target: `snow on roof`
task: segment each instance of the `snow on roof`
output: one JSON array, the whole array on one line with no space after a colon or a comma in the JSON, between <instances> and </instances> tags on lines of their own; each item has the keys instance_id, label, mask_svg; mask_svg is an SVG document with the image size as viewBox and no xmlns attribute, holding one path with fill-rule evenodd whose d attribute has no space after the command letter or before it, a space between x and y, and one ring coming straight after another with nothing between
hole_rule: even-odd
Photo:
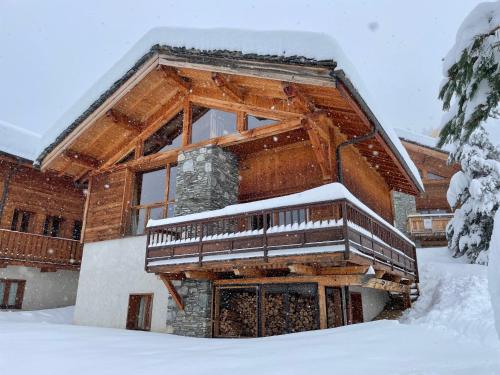
<instances>
[{"instance_id":1,"label":"snow on roof","mask_svg":"<svg viewBox=\"0 0 500 375\"><path fill-rule=\"evenodd\" d=\"M442 147L438 147L439 138L428 136L421 133L414 132L410 130L401 128L395 128L394 130L400 139L408 142L413 143L440 151L448 153L450 152L452 146L450 144L446 144Z\"/></svg>"},{"instance_id":2,"label":"snow on roof","mask_svg":"<svg viewBox=\"0 0 500 375\"><path fill-rule=\"evenodd\" d=\"M353 66L346 57L335 39L325 33L289 31L259 31L223 28L205 29L179 28L162 27L152 29L132 47L126 55L121 59L82 96L43 136L40 147L41 152L37 159L38 163L71 131L79 125L111 91L116 90L125 76L133 73L138 64L142 64L154 51L154 46L163 46L174 48L194 49L203 52L237 52L246 57L272 58L273 62L279 62L309 65L327 65L334 69L337 64L340 69L339 73L346 76L348 83L352 82L356 91L361 94L362 105L371 97ZM409 172L415 184L423 191L423 185L417 169L397 136L390 126L380 124L372 112L373 108L368 106L368 111L391 144L393 149Z\"/></svg>"},{"instance_id":3,"label":"snow on roof","mask_svg":"<svg viewBox=\"0 0 500 375\"><path fill-rule=\"evenodd\" d=\"M147 226L148 228L158 226L211 218L223 216L234 215L286 206L298 205L302 204L345 199L352 203L364 212L379 221L390 227L401 236L411 242L405 235L386 221L357 198L342 184L338 183L330 183L311 189L305 191L284 196L240 204L230 205L220 209L162 219L149 219Z\"/></svg>"},{"instance_id":4,"label":"snow on roof","mask_svg":"<svg viewBox=\"0 0 500 375\"><path fill-rule=\"evenodd\" d=\"M0 152L23 158L31 161L35 159L39 150L39 146L41 138L39 134L30 131L16 126L7 122L0 120Z\"/></svg>"}]
</instances>

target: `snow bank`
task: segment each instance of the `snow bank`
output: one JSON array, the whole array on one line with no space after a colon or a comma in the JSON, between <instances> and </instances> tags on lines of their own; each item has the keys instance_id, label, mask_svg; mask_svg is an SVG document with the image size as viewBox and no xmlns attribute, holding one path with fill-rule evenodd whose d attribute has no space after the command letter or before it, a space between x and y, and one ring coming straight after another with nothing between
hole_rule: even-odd
<instances>
[{"instance_id":1,"label":"snow bank","mask_svg":"<svg viewBox=\"0 0 500 375\"><path fill-rule=\"evenodd\" d=\"M11 124L4 121L0 121L0 151L3 152L30 160L35 160L38 154L40 147L41 136L38 134Z\"/></svg>"},{"instance_id":2,"label":"snow bank","mask_svg":"<svg viewBox=\"0 0 500 375\"><path fill-rule=\"evenodd\" d=\"M490 295L495 317L496 330L500 339L500 210L496 212L494 223L494 227L491 239L489 253L488 278Z\"/></svg>"},{"instance_id":3,"label":"snow bank","mask_svg":"<svg viewBox=\"0 0 500 375\"><path fill-rule=\"evenodd\" d=\"M74 306L54 309L30 311L0 311L0 323L18 322L19 323L41 323L64 324L71 324L73 319L74 310Z\"/></svg>"},{"instance_id":4,"label":"snow bank","mask_svg":"<svg viewBox=\"0 0 500 375\"><path fill-rule=\"evenodd\" d=\"M402 322L413 325L417 324L431 329L452 334L461 340L472 341L491 347L499 347L500 344L495 334L493 313L488 290L487 267L482 265L468 264L464 258L452 258L447 248L426 248L418 250L421 296L408 313L403 317Z\"/></svg>"}]
</instances>

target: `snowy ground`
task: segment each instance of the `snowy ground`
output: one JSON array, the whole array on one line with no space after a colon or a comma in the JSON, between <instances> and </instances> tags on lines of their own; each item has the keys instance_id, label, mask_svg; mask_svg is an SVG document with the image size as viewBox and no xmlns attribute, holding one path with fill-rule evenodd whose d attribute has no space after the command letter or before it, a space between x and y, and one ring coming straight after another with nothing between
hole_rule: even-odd
<instances>
[{"instance_id":1,"label":"snowy ground","mask_svg":"<svg viewBox=\"0 0 500 375\"><path fill-rule=\"evenodd\" d=\"M445 374L500 374L500 343L495 337L492 314L487 292L486 268L482 266L468 265L449 258L444 249L426 249L419 251L422 297L399 323L395 321L380 321L328 330L261 339L227 340L197 339L160 334L75 326L69 325L73 308L34 312L0 313L0 373L36 374L113 374L128 375L165 373L235 375L254 374L311 374L317 372L323 374Z\"/></svg>"}]
</instances>

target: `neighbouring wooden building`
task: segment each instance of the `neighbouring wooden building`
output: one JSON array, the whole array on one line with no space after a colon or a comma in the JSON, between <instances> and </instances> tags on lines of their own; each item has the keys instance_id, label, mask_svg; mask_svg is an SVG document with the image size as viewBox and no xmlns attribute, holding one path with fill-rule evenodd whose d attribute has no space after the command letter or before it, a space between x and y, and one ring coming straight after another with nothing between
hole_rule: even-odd
<instances>
[{"instance_id":1,"label":"neighbouring wooden building","mask_svg":"<svg viewBox=\"0 0 500 375\"><path fill-rule=\"evenodd\" d=\"M370 320L380 313L391 295L401 295L409 305L411 285L419 281L415 245L391 224L394 218L391 191L396 190L416 197L423 189L417 171L394 133L380 124L345 73L336 67L334 44L322 35L313 40L319 51L331 51L332 59L293 55L271 48L252 54L232 44L223 50L224 39L214 31L188 31L191 48L140 44L120 64L124 72L110 72L97 87L107 87L96 101L82 102L81 111L59 122L59 136L50 141L38 159L41 170L70 178L87 188L82 234L84 250L74 321L80 324L147 330L206 337L255 337L332 327ZM277 33L249 33L254 45L272 45L282 39ZM309 36L296 35L285 42L311 46ZM219 49L196 49L198 40L208 40Z\"/></svg>"},{"instance_id":2,"label":"neighbouring wooden building","mask_svg":"<svg viewBox=\"0 0 500 375\"><path fill-rule=\"evenodd\" d=\"M25 150L13 155L11 149L16 149L16 144L23 144L18 148L36 147L37 140L33 134L15 128L7 124L0 123L0 128L3 138L0 142L0 309L24 309L31 310L66 306L75 304L79 270L83 245L79 242L82 224L84 197L82 190L76 187L72 179L51 173L43 173L33 168L31 150ZM8 150L4 150L4 145L8 145Z\"/></svg>"},{"instance_id":3,"label":"neighbouring wooden building","mask_svg":"<svg viewBox=\"0 0 500 375\"><path fill-rule=\"evenodd\" d=\"M405 148L418 169L426 191L416 197L413 210L408 216L406 221L407 231L414 240L423 246L446 246L446 226L453 215L452 210L447 201L447 192L451 178L459 169L459 165L449 165L448 160L449 153L444 149L436 147L437 139L401 129L396 130Z\"/></svg>"}]
</instances>

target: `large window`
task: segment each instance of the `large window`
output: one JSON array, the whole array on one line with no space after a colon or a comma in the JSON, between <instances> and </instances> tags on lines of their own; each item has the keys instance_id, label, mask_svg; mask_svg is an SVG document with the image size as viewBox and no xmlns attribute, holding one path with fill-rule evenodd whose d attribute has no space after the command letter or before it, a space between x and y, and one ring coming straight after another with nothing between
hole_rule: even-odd
<instances>
[{"instance_id":1,"label":"large window","mask_svg":"<svg viewBox=\"0 0 500 375\"><path fill-rule=\"evenodd\" d=\"M0 309L22 309L22 302L24 294L25 282L24 280L14 280L4 279L0 281Z\"/></svg>"},{"instance_id":2,"label":"large window","mask_svg":"<svg viewBox=\"0 0 500 375\"><path fill-rule=\"evenodd\" d=\"M15 209L13 215L11 226L11 230L16 231L25 232L29 232L30 225L31 219L34 216L31 212Z\"/></svg>"},{"instance_id":3,"label":"large window","mask_svg":"<svg viewBox=\"0 0 500 375\"><path fill-rule=\"evenodd\" d=\"M175 201L175 183L177 168L175 165L168 165L167 167L153 171L143 172L136 175L136 180L134 196L134 202L131 212L132 218L131 222L132 226L131 230L132 234L138 235L143 234L146 224L149 219L158 219L173 216L174 205Z\"/></svg>"},{"instance_id":4,"label":"large window","mask_svg":"<svg viewBox=\"0 0 500 375\"><path fill-rule=\"evenodd\" d=\"M134 294L129 296L129 301L127 319L126 328L132 330L139 330L148 331L150 330L151 322L152 305L153 295L151 294Z\"/></svg>"},{"instance_id":5,"label":"large window","mask_svg":"<svg viewBox=\"0 0 500 375\"><path fill-rule=\"evenodd\" d=\"M192 137L191 142L196 143L209 139L226 135L236 132L237 117L235 113L227 112L215 109L209 109L194 106L193 108ZM195 113L199 114L196 119Z\"/></svg>"}]
</instances>

